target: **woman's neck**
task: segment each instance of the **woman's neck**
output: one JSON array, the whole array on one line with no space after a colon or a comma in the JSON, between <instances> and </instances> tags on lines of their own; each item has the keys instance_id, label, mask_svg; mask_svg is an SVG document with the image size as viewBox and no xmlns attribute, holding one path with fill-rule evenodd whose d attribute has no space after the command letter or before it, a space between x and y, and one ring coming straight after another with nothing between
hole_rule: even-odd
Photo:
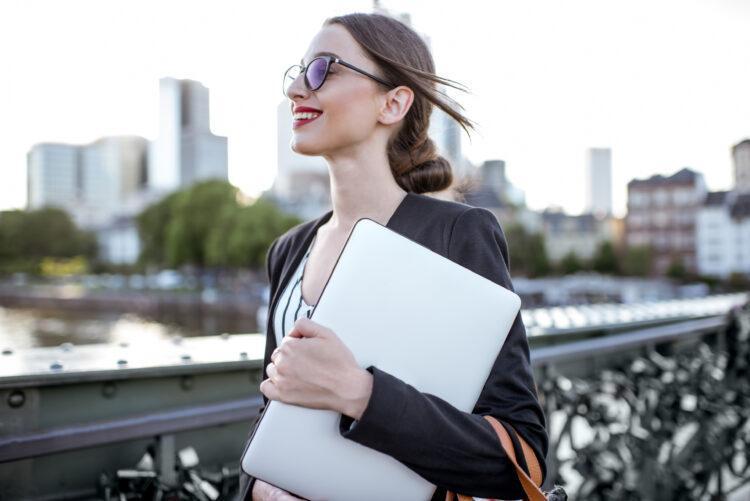
<instances>
[{"instance_id":1,"label":"woman's neck","mask_svg":"<svg viewBox=\"0 0 750 501\"><path fill-rule=\"evenodd\" d=\"M356 222L363 217L368 217L381 224L385 225L406 195L406 191L398 185L391 172L386 153L379 154L365 154L327 158L329 165L331 194L333 214L326 225L332 230L348 233Z\"/></svg>"}]
</instances>

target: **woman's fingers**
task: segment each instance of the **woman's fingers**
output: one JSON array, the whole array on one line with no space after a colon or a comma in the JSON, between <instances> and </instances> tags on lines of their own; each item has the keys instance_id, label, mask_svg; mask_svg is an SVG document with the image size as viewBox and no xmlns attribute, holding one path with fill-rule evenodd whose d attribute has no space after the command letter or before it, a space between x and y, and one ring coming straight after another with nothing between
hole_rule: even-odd
<instances>
[{"instance_id":1,"label":"woman's fingers","mask_svg":"<svg viewBox=\"0 0 750 501\"><path fill-rule=\"evenodd\" d=\"M252 498L254 501L258 501L262 500L266 501L270 500L279 501L292 501L302 499L288 493L288 492L272 485L257 479L253 487Z\"/></svg>"},{"instance_id":2,"label":"woman's fingers","mask_svg":"<svg viewBox=\"0 0 750 501\"><path fill-rule=\"evenodd\" d=\"M268 377L260 383L259 389L269 400L281 400L281 397L279 389L277 385L279 382L279 373L278 368L275 363L271 362L266 366L266 373Z\"/></svg>"},{"instance_id":3,"label":"woman's fingers","mask_svg":"<svg viewBox=\"0 0 750 501\"><path fill-rule=\"evenodd\" d=\"M280 400L280 397L278 389L270 379L265 379L260 383L259 388L262 394L270 400Z\"/></svg>"},{"instance_id":4,"label":"woman's fingers","mask_svg":"<svg viewBox=\"0 0 750 501\"><path fill-rule=\"evenodd\" d=\"M300 317L295 323L289 335L290 338L294 339L305 338L328 337L330 330L324 326L313 321L305 317Z\"/></svg>"},{"instance_id":5,"label":"woman's fingers","mask_svg":"<svg viewBox=\"0 0 750 501\"><path fill-rule=\"evenodd\" d=\"M270 362L266 367L266 373L268 377L271 381L275 383L278 376L277 368L274 362Z\"/></svg>"}]
</instances>

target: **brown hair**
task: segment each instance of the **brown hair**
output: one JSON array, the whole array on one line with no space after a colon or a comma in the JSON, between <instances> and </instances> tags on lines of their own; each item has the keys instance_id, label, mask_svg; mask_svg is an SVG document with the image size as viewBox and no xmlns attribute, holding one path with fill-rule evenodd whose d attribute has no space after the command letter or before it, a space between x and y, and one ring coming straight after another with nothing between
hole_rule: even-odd
<instances>
[{"instance_id":1,"label":"brown hair","mask_svg":"<svg viewBox=\"0 0 750 501\"><path fill-rule=\"evenodd\" d=\"M458 83L436 75L433 58L425 42L414 30L396 19L381 14L353 13L326 19L323 25L339 24L345 27L382 71L384 79L394 84L408 86L414 93L414 100L404 119L401 127L388 143L388 157L391 170L398 184L406 191L418 193L438 191L448 188L452 184L453 178L450 163L437 153L436 144L427 136L433 105L438 107L459 123L465 131L474 130L474 124L460 112L464 108L436 86L439 84L466 91L465 87Z\"/></svg>"}]
</instances>

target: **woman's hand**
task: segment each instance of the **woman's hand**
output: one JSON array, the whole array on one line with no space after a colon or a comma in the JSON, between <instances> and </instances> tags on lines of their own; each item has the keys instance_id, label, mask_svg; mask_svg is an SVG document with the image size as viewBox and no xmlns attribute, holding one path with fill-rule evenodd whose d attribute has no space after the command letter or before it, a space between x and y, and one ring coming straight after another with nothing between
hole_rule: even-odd
<instances>
[{"instance_id":1,"label":"woman's hand","mask_svg":"<svg viewBox=\"0 0 750 501\"><path fill-rule=\"evenodd\" d=\"M302 499L272 485L264 482L256 478L251 494L252 501L293 501Z\"/></svg>"},{"instance_id":2,"label":"woman's hand","mask_svg":"<svg viewBox=\"0 0 750 501\"><path fill-rule=\"evenodd\" d=\"M367 406L372 390L372 375L358 365L353 355L333 331L305 317L297 320L291 332L283 338L281 344L271 355L271 361L266 368L268 378L260 383L260 391L269 399L310 408L325 409L337 411L358 421Z\"/></svg>"}]
</instances>

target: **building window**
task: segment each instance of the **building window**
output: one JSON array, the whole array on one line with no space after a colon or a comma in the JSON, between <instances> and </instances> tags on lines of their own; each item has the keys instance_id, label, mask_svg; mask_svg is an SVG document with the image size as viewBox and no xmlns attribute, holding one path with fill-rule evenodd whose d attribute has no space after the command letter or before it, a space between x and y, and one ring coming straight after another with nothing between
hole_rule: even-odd
<instances>
[{"instance_id":1,"label":"building window","mask_svg":"<svg viewBox=\"0 0 750 501\"><path fill-rule=\"evenodd\" d=\"M669 195L667 191L663 189L657 189L653 195L654 201L654 205L662 207L668 204Z\"/></svg>"}]
</instances>

